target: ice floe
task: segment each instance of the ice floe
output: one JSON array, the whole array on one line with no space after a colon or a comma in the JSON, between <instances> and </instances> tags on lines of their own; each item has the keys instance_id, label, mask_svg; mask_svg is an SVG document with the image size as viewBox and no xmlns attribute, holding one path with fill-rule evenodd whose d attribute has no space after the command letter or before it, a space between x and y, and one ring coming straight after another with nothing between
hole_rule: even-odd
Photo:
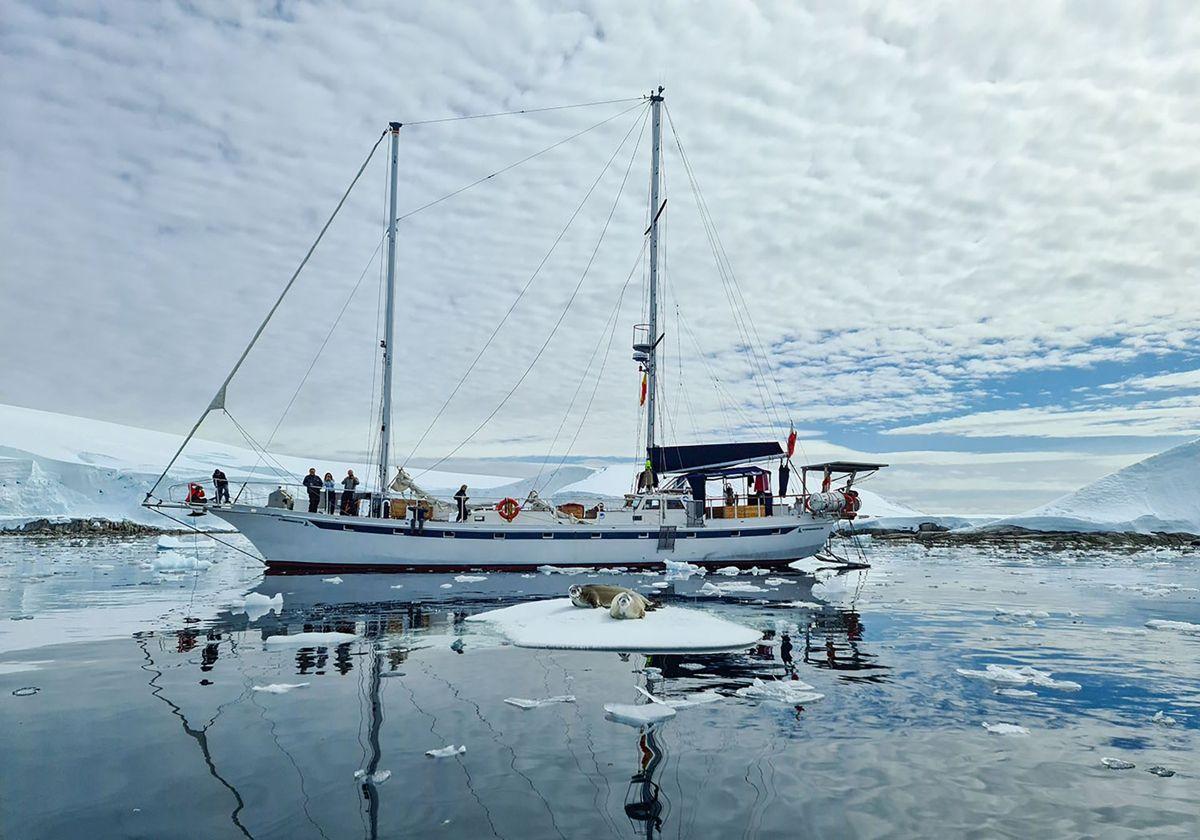
<instances>
[{"instance_id":1,"label":"ice floe","mask_svg":"<svg viewBox=\"0 0 1200 840\"><path fill-rule=\"evenodd\" d=\"M791 584L796 584L797 580L777 577L768 577L762 582L769 586L777 586Z\"/></svg>"},{"instance_id":2,"label":"ice floe","mask_svg":"<svg viewBox=\"0 0 1200 840\"><path fill-rule=\"evenodd\" d=\"M354 634L338 632L303 632L298 634L288 635L274 635L264 639L264 644L275 646L335 646L355 641L358 637Z\"/></svg>"},{"instance_id":3,"label":"ice floe","mask_svg":"<svg viewBox=\"0 0 1200 840\"><path fill-rule=\"evenodd\" d=\"M208 537L199 535L190 537L167 535L158 536L156 547L158 551L179 550L211 550L216 547L216 543Z\"/></svg>"},{"instance_id":4,"label":"ice floe","mask_svg":"<svg viewBox=\"0 0 1200 840\"><path fill-rule=\"evenodd\" d=\"M1136 764L1122 759L1110 757L1105 757L1101 759L1102 765L1108 769L1119 770L1133 769Z\"/></svg>"},{"instance_id":5,"label":"ice floe","mask_svg":"<svg viewBox=\"0 0 1200 840\"><path fill-rule=\"evenodd\" d=\"M1166 726L1173 726L1177 723L1173 717L1166 715L1164 711L1159 710L1151 717L1151 721L1157 725Z\"/></svg>"},{"instance_id":6,"label":"ice floe","mask_svg":"<svg viewBox=\"0 0 1200 840\"><path fill-rule=\"evenodd\" d=\"M649 612L640 620L615 620L606 609L578 609L566 598L530 602L469 616L468 621L490 623L518 647L652 653L681 652L721 652L749 648L761 638L760 632L701 611L667 606Z\"/></svg>"},{"instance_id":7,"label":"ice floe","mask_svg":"<svg viewBox=\"0 0 1200 840\"><path fill-rule=\"evenodd\" d=\"M326 583L338 585L343 583L343 579L339 576L333 576L335 577L323 578L322 581Z\"/></svg>"},{"instance_id":8,"label":"ice floe","mask_svg":"<svg viewBox=\"0 0 1200 840\"><path fill-rule=\"evenodd\" d=\"M554 574L575 575L591 573L595 570L590 567L562 567L547 565L537 566L537 571L545 575Z\"/></svg>"},{"instance_id":9,"label":"ice floe","mask_svg":"<svg viewBox=\"0 0 1200 840\"><path fill-rule=\"evenodd\" d=\"M144 565L157 572L192 571L203 571L214 565L209 560L186 555L174 550L162 551Z\"/></svg>"},{"instance_id":10,"label":"ice floe","mask_svg":"<svg viewBox=\"0 0 1200 840\"><path fill-rule=\"evenodd\" d=\"M700 705L705 705L723 700L724 696L713 690L692 693L681 697L661 698L638 686L634 686L638 691L652 702L675 709L687 708Z\"/></svg>"},{"instance_id":11,"label":"ice floe","mask_svg":"<svg viewBox=\"0 0 1200 840\"><path fill-rule=\"evenodd\" d=\"M447 758L463 754L467 751L465 745L457 746L452 744L441 748L426 750L425 755L429 757L440 758Z\"/></svg>"},{"instance_id":12,"label":"ice floe","mask_svg":"<svg viewBox=\"0 0 1200 840\"><path fill-rule=\"evenodd\" d=\"M742 572L737 566L725 566L727 567L722 567L715 570L714 574L725 576L736 576Z\"/></svg>"},{"instance_id":13,"label":"ice floe","mask_svg":"<svg viewBox=\"0 0 1200 840\"><path fill-rule=\"evenodd\" d=\"M1000 608L998 607L994 609L994 620L1005 623L1019 623L1040 618L1049 618L1049 613L1042 610L1021 610Z\"/></svg>"},{"instance_id":14,"label":"ice floe","mask_svg":"<svg viewBox=\"0 0 1200 840\"><path fill-rule=\"evenodd\" d=\"M305 682L296 684L280 683L275 683L261 686L257 685L253 686L252 690L258 692L274 694L284 694L299 688L309 687L310 683Z\"/></svg>"},{"instance_id":15,"label":"ice floe","mask_svg":"<svg viewBox=\"0 0 1200 840\"><path fill-rule=\"evenodd\" d=\"M372 774L364 769L356 770L353 777L357 780L361 780L365 779L370 782L376 784L381 784L389 779L393 773L389 770L378 771Z\"/></svg>"},{"instance_id":16,"label":"ice floe","mask_svg":"<svg viewBox=\"0 0 1200 840\"><path fill-rule=\"evenodd\" d=\"M466 583L479 582L487 580L487 576L473 575L462 574L454 576L454 581L460 583Z\"/></svg>"},{"instance_id":17,"label":"ice floe","mask_svg":"<svg viewBox=\"0 0 1200 840\"><path fill-rule=\"evenodd\" d=\"M573 695L561 695L552 697L540 699L529 699L512 697L504 699L504 702L522 709L531 709L553 704L568 703L574 703L577 698Z\"/></svg>"},{"instance_id":18,"label":"ice floe","mask_svg":"<svg viewBox=\"0 0 1200 840\"><path fill-rule=\"evenodd\" d=\"M607 703L604 707L607 719L617 722L637 727L652 725L661 723L675 717L677 711L668 705L657 703L635 704Z\"/></svg>"},{"instance_id":19,"label":"ice floe","mask_svg":"<svg viewBox=\"0 0 1200 840\"><path fill-rule=\"evenodd\" d=\"M687 579L692 576L703 576L707 574L707 570L700 566L684 561L664 560L664 564L667 580Z\"/></svg>"},{"instance_id":20,"label":"ice floe","mask_svg":"<svg viewBox=\"0 0 1200 840\"><path fill-rule=\"evenodd\" d=\"M1156 765L1147 769L1148 772L1159 777L1168 778L1175 775L1175 771L1169 769L1161 766Z\"/></svg>"},{"instance_id":21,"label":"ice floe","mask_svg":"<svg viewBox=\"0 0 1200 840\"><path fill-rule=\"evenodd\" d=\"M735 693L740 697L785 703L791 705L820 700L825 696L813 690L814 687L800 680L780 680L764 681L756 677L750 685L737 689Z\"/></svg>"},{"instance_id":22,"label":"ice floe","mask_svg":"<svg viewBox=\"0 0 1200 840\"><path fill-rule=\"evenodd\" d=\"M1180 621L1154 619L1146 622L1145 627L1158 631L1172 631L1182 633L1188 635L1200 635L1200 624L1196 624Z\"/></svg>"},{"instance_id":23,"label":"ice floe","mask_svg":"<svg viewBox=\"0 0 1200 840\"><path fill-rule=\"evenodd\" d=\"M1054 680L1050 672L1042 671L1029 666L1009 666L989 663L983 671L958 668L956 672L961 676L1012 685L1025 685L1030 684L1046 688L1067 691L1079 691L1082 686L1078 683L1066 680Z\"/></svg>"},{"instance_id":24,"label":"ice floe","mask_svg":"<svg viewBox=\"0 0 1200 840\"><path fill-rule=\"evenodd\" d=\"M284 596L280 593L269 597L261 593L251 592L244 597L240 604L242 610L248 617L252 621L272 611L279 615L282 611Z\"/></svg>"},{"instance_id":25,"label":"ice floe","mask_svg":"<svg viewBox=\"0 0 1200 840\"><path fill-rule=\"evenodd\" d=\"M722 596L730 594L764 592L768 590L748 582L734 582L722 583L706 581L697 591L697 595L708 596Z\"/></svg>"},{"instance_id":26,"label":"ice floe","mask_svg":"<svg viewBox=\"0 0 1200 840\"><path fill-rule=\"evenodd\" d=\"M1030 733L1026 728L1018 725L1004 722L996 723L983 722L982 727L991 734L1017 736L1028 736Z\"/></svg>"}]
</instances>

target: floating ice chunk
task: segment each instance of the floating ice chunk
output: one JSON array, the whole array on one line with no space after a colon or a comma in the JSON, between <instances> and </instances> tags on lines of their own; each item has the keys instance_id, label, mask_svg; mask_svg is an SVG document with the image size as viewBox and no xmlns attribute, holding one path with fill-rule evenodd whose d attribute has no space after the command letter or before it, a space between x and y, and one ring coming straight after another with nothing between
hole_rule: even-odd
<instances>
[{"instance_id":1,"label":"floating ice chunk","mask_svg":"<svg viewBox=\"0 0 1200 840\"><path fill-rule=\"evenodd\" d=\"M1103 628L1102 631L1107 634L1129 636L1145 636L1149 635L1147 630L1139 628L1121 628Z\"/></svg>"},{"instance_id":2,"label":"floating ice chunk","mask_svg":"<svg viewBox=\"0 0 1200 840\"><path fill-rule=\"evenodd\" d=\"M676 710L668 705L656 703L636 704L609 703L604 705L607 719L617 722L637 727L654 725L668 720L676 716Z\"/></svg>"},{"instance_id":3,"label":"floating ice chunk","mask_svg":"<svg viewBox=\"0 0 1200 840\"><path fill-rule=\"evenodd\" d=\"M1038 696L1036 692L1024 689L1004 688L999 688L994 691L995 694L1010 697L1034 697Z\"/></svg>"},{"instance_id":4,"label":"floating ice chunk","mask_svg":"<svg viewBox=\"0 0 1200 840\"><path fill-rule=\"evenodd\" d=\"M468 583L484 581L488 579L487 576L471 575L462 574L454 576L454 581L460 583Z\"/></svg>"},{"instance_id":5,"label":"floating ice chunk","mask_svg":"<svg viewBox=\"0 0 1200 840\"><path fill-rule=\"evenodd\" d=\"M735 693L740 697L786 703L790 705L812 702L822 699L825 695L812 691L814 687L800 680L775 680L766 682L756 677L751 685L737 689Z\"/></svg>"},{"instance_id":6,"label":"floating ice chunk","mask_svg":"<svg viewBox=\"0 0 1200 840\"><path fill-rule=\"evenodd\" d=\"M522 709L531 709L541 707L547 705L561 703L574 703L577 698L573 695L562 695L540 699L529 699L512 697L504 699L504 702Z\"/></svg>"},{"instance_id":7,"label":"floating ice chunk","mask_svg":"<svg viewBox=\"0 0 1200 840\"><path fill-rule=\"evenodd\" d=\"M404 588L404 584L398 584L390 586L391 589L400 589Z\"/></svg>"},{"instance_id":8,"label":"floating ice chunk","mask_svg":"<svg viewBox=\"0 0 1200 840\"><path fill-rule=\"evenodd\" d=\"M1032 619L1039 618L1048 618L1050 613L1040 610L1012 610L1001 608L995 608L994 620L1005 623L1030 623Z\"/></svg>"},{"instance_id":9,"label":"floating ice chunk","mask_svg":"<svg viewBox=\"0 0 1200 840\"><path fill-rule=\"evenodd\" d=\"M35 696L40 690L40 688L35 686L28 686L15 689L10 693L14 696L21 697Z\"/></svg>"},{"instance_id":10,"label":"floating ice chunk","mask_svg":"<svg viewBox=\"0 0 1200 840\"><path fill-rule=\"evenodd\" d=\"M739 593L765 592L767 590L754 584L746 582L733 582L723 583L705 582L703 586L698 590L697 594L709 596L721 596L729 594Z\"/></svg>"},{"instance_id":11,"label":"floating ice chunk","mask_svg":"<svg viewBox=\"0 0 1200 840\"><path fill-rule=\"evenodd\" d=\"M377 771L371 775L366 769L359 769L353 773L354 779L359 780L365 779L375 784L381 784L389 779L392 774L390 770Z\"/></svg>"},{"instance_id":12,"label":"floating ice chunk","mask_svg":"<svg viewBox=\"0 0 1200 840\"><path fill-rule=\"evenodd\" d=\"M311 684L307 682L294 684L282 683L275 683L262 686L256 685L252 687L252 691L275 694L284 694L296 689L306 687Z\"/></svg>"},{"instance_id":13,"label":"floating ice chunk","mask_svg":"<svg viewBox=\"0 0 1200 840\"><path fill-rule=\"evenodd\" d=\"M990 734L1004 735L1027 736L1030 734L1026 728L1021 726L1009 723L995 723L983 722L982 725Z\"/></svg>"},{"instance_id":14,"label":"floating ice chunk","mask_svg":"<svg viewBox=\"0 0 1200 840\"><path fill-rule=\"evenodd\" d=\"M1076 682L1064 680L1054 680L1050 672L1041 671L1030 666L1007 666L989 663L984 671L957 668L956 672L961 676L1014 685L1032 684L1042 687L1066 691L1079 691L1082 686Z\"/></svg>"},{"instance_id":15,"label":"floating ice chunk","mask_svg":"<svg viewBox=\"0 0 1200 840\"><path fill-rule=\"evenodd\" d=\"M715 570L715 574L726 576L737 576L741 571L737 566L725 566L727 567L722 567Z\"/></svg>"},{"instance_id":16,"label":"floating ice chunk","mask_svg":"<svg viewBox=\"0 0 1200 840\"><path fill-rule=\"evenodd\" d=\"M1189 635L1200 635L1200 624L1195 624L1187 622L1156 619L1145 622L1145 626L1151 629L1159 631L1174 631Z\"/></svg>"},{"instance_id":17,"label":"floating ice chunk","mask_svg":"<svg viewBox=\"0 0 1200 840\"><path fill-rule=\"evenodd\" d=\"M651 587L661 589L668 588L670 585L670 583L666 581L656 581L649 584Z\"/></svg>"},{"instance_id":18,"label":"floating ice chunk","mask_svg":"<svg viewBox=\"0 0 1200 840\"><path fill-rule=\"evenodd\" d=\"M707 574L707 570L700 566L684 561L669 560L664 560L664 564L667 580L686 579L692 576L703 576Z\"/></svg>"},{"instance_id":19,"label":"floating ice chunk","mask_svg":"<svg viewBox=\"0 0 1200 840\"><path fill-rule=\"evenodd\" d=\"M116 567L112 564L95 564L91 567L96 570L101 570L103 571L112 570Z\"/></svg>"},{"instance_id":20,"label":"floating ice chunk","mask_svg":"<svg viewBox=\"0 0 1200 840\"><path fill-rule=\"evenodd\" d=\"M770 570L757 567L752 567L746 572L753 576L761 576L765 575L770 574Z\"/></svg>"},{"instance_id":21,"label":"floating ice chunk","mask_svg":"<svg viewBox=\"0 0 1200 840\"><path fill-rule=\"evenodd\" d=\"M582 610L574 607L568 598L529 602L470 616L466 620L491 623L518 647L587 650L605 650L627 653L722 652L749 648L762 637L760 632L701 611L667 606L648 612L643 619L636 621L614 620L606 610Z\"/></svg>"},{"instance_id":22,"label":"floating ice chunk","mask_svg":"<svg viewBox=\"0 0 1200 840\"><path fill-rule=\"evenodd\" d=\"M148 562L147 567L157 572L186 571L202 571L208 569L213 564L209 560L192 557L182 554L177 551L167 550L160 553Z\"/></svg>"},{"instance_id":23,"label":"floating ice chunk","mask_svg":"<svg viewBox=\"0 0 1200 840\"><path fill-rule=\"evenodd\" d=\"M281 614L283 605L283 597L282 592L270 597L260 593L252 592L247 594L241 603L242 611L246 613L248 618L252 621L271 611Z\"/></svg>"},{"instance_id":24,"label":"floating ice chunk","mask_svg":"<svg viewBox=\"0 0 1200 840\"><path fill-rule=\"evenodd\" d=\"M355 641L358 637L354 634L338 632L304 632L292 635L273 635L264 640L264 644L276 646L335 646Z\"/></svg>"},{"instance_id":25,"label":"floating ice chunk","mask_svg":"<svg viewBox=\"0 0 1200 840\"><path fill-rule=\"evenodd\" d=\"M193 537L185 537L170 535L163 535L158 538L156 548L160 551L165 551L185 549L192 550L209 550L215 548L216 543L207 537L198 535Z\"/></svg>"},{"instance_id":26,"label":"floating ice chunk","mask_svg":"<svg viewBox=\"0 0 1200 840\"><path fill-rule=\"evenodd\" d=\"M797 581L791 579L776 577L769 577L762 582L769 586L777 586L797 583Z\"/></svg>"},{"instance_id":27,"label":"floating ice chunk","mask_svg":"<svg viewBox=\"0 0 1200 840\"><path fill-rule=\"evenodd\" d=\"M339 576L333 576L335 577L323 578L322 580L323 582L336 585L343 583L343 579Z\"/></svg>"},{"instance_id":28,"label":"floating ice chunk","mask_svg":"<svg viewBox=\"0 0 1200 840\"><path fill-rule=\"evenodd\" d=\"M1176 720L1172 717L1167 715L1162 710L1158 710L1151 718L1151 721L1157 725L1166 726L1172 726L1176 724Z\"/></svg>"},{"instance_id":29,"label":"floating ice chunk","mask_svg":"<svg viewBox=\"0 0 1200 840\"><path fill-rule=\"evenodd\" d=\"M437 758L446 758L456 756L465 753L466 749L465 745L455 746L451 744L441 748L429 750L425 752L426 756Z\"/></svg>"},{"instance_id":30,"label":"floating ice chunk","mask_svg":"<svg viewBox=\"0 0 1200 840\"><path fill-rule=\"evenodd\" d=\"M1168 778L1175 775L1175 771L1169 769L1158 765L1148 768L1147 772L1163 778Z\"/></svg>"},{"instance_id":31,"label":"floating ice chunk","mask_svg":"<svg viewBox=\"0 0 1200 840\"><path fill-rule=\"evenodd\" d=\"M595 570L590 567L562 567L547 565L537 566L537 571L543 574L554 574L575 575L591 573Z\"/></svg>"},{"instance_id":32,"label":"floating ice chunk","mask_svg":"<svg viewBox=\"0 0 1200 840\"><path fill-rule=\"evenodd\" d=\"M824 606L823 604L809 601L790 601L776 604L776 606L794 608L803 608L818 609Z\"/></svg>"},{"instance_id":33,"label":"floating ice chunk","mask_svg":"<svg viewBox=\"0 0 1200 840\"><path fill-rule=\"evenodd\" d=\"M686 708L699 705L704 705L722 700L724 696L713 690L698 692L679 697L667 698L660 698L639 686L634 686L638 691L652 702L675 709Z\"/></svg>"},{"instance_id":34,"label":"floating ice chunk","mask_svg":"<svg viewBox=\"0 0 1200 840\"><path fill-rule=\"evenodd\" d=\"M1116 770L1120 770L1133 769L1136 764L1122 759L1109 757L1104 757L1101 761L1102 765L1109 769Z\"/></svg>"},{"instance_id":35,"label":"floating ice chunk","mask_svg":"<svg viewBox=\"0 0 1200 840\"><path fill-rule=\"evenodd\" d=\"M440 588L444 589L448 589L452 588L452 584L450 583L445 583L440 585Z\"/></svg>"}]
</instances>

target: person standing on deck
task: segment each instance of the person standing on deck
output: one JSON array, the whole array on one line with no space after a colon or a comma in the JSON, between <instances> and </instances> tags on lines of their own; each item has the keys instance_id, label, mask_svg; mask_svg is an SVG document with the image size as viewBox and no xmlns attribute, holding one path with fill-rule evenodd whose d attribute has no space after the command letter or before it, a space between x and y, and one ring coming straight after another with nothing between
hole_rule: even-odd
<instances>
[{"instance_id":1,"label":"person standing on deck","mask_svg":"<svg viewBox=\"0 0 1200 840\"><path fill-rule=\"evenodd\" d=\"M315 468L310 468L308 474L303 480L303 484L307 490L309 499L309 504L308 513L315 513L318 511L323 484L321 478L317 476Z\"/></svg>"},{"instance_id":2,"label":"person standing on deck","mask_svg":"<svg viewBox=\"0 0 1200 840\"><path fill-rule=\"evenodd\" d=\"M222 470L215 468L212 475L215 492L215 496L214 503L219 504L223 501L230 504L230 497L228 489L228 479Z\"/></svg>"},{"instance_id":3,"label":"person standing on deck","mask_svg":"<svg viewBox=\"0 0 1200 840\"><path fill-rule=\"evenodd\" d=\"M330 515L334 515L336 507L336 486L332 474L328 472L324 474L323 487L326 498L326 512Z\"/></svg>"},{"instance_id":4,"label":"person standing on deck","mask_svg":"<svg viewBox=\"0 0 1200 840\"><path fill-rule=\"evenodd\" d=\"M350 516L357 516L355 490L360 481L354 476L352 469L348 469L346 477L341 482L344 489L342 500L342 514Z\"/></svg>"},{"instance_id":5,"label":"person standing on deck","mask_svg":"<svg viewBox=\"0 0 1200 840\"><path fill-rule=\"evenodd\" d=\"M467 485L464 483L454 495L457 505L457 515L456 522L467 522L467 503L468 499L467 490Z\"/></svg>"}]
</instances>

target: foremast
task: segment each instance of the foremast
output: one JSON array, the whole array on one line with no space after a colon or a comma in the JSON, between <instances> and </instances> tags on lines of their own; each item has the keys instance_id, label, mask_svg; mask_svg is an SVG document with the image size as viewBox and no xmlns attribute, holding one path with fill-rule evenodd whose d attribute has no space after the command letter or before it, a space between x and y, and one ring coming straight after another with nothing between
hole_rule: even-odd
<instances>
[{"instance_id":1,"label":"foremast","mask_svg":"<svg viewBox=\"0 0 1200 840\"><path fill-rule=\"evenodd\" d=\"M397 217L398 145L401 123L392 121L389 125L390 143L389 210L387 236L386 276L384 337L382 341L383 359L383 371L379 458L379 490L381 499L386 500L389 483L390 432L392 409L392 380L393 358L396 236Z\"/></svg>"}]
</instances>

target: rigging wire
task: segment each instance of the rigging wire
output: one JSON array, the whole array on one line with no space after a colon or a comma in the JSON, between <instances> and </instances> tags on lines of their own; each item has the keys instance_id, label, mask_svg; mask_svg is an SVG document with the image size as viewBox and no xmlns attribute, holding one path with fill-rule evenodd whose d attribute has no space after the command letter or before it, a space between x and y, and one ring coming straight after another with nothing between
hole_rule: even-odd
<instances>
[{"instance_id":1,"label":"rigging wire","mask_svg":"<svg viewBox=\"0 0 1200 840\"><path fill-rule=\"evenodd\" d=\"M431 119L407 122L402 125L406 127L435 124L456 121L480 119L513 115L520 115L613 104L618 104L632 102L645 102L646 96L581 103L507 111Z\"/></svg>"},{"instance_id":2,"label":"rigging wire","mask_svg":"<svg viewBox=\"0 0 1200 840\"><path fill-rule=\"evenodd\" d=\"M534 282L583 208L640 121L644 124L648 108L635 120L588 189L580 202L510 306L473 359L402 463L401 469L407 465L438 422L446 409L462 387L515 309Z\"/></svg>"},{"instance_id":3,"label":"rigging wire","mask_svg":"<svg viewBox=\"0 0 1200 840\"><path fill-rule=\"evenodd\" d=\"M245 360L288 293L305 267L370 162L388 131L384 130L377 139L310 247L279 295L235 364L214 396L146 495L143 503L150 499L186 446L209 414L219 404L223 407L227 387Z\"/></svg>"},{"instance_id":4,"label":"rigging wire","mask_svg":"<svg viewBox=\"0 0 1200 840\"><path fill-rule=\"evenodd\" d=\"M447 454L418 474L423 475L436 467L451 457L485 427L507 402L528 376L554 337L569 311L589 273L606 234L623 192L633 165L643 132L639 132L638 140L635 144L622 180L594 248L584 269L556 323L521 376L491 413L463 440ZM632 126L614 155L623 147L633 127ZM643 116L642 124L644 128L645 121Z\"/></svg>"},{"instance_id":5,"label":"rigging wire","mask_svg":"<svg viewBox=\"0 0 1200 840\"><path fill-rule=\"evenodd\" d=\"M403 214L396 218L397 223L458 195L493 178L540 156L583 135L643 106L639 104L630 107L554 143L540 150L453 191Z\"/></svg>"}]
</instances>

